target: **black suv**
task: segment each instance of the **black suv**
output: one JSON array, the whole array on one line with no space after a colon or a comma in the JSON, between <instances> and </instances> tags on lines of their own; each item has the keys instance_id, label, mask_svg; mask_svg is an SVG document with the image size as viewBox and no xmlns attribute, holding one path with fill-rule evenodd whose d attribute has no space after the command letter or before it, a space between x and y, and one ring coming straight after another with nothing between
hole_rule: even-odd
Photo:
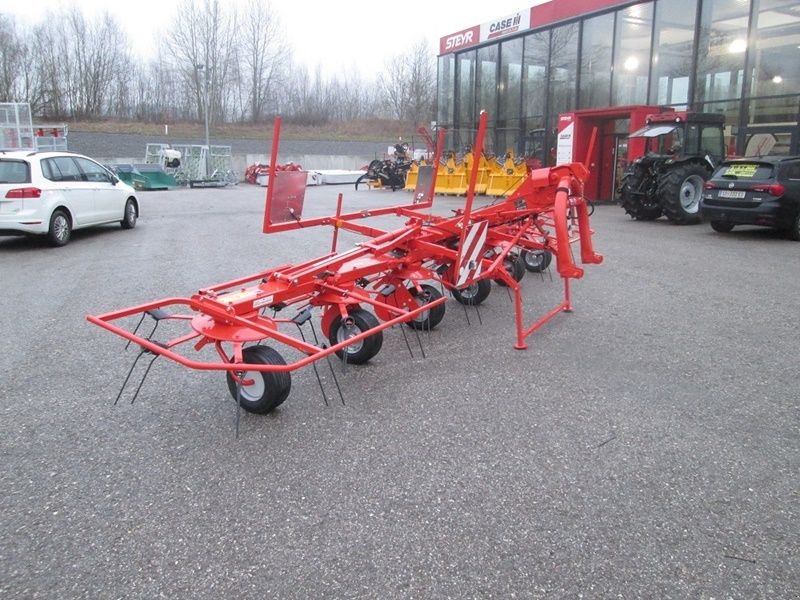
<instances>
[{"instance_id":1,"label":"black suv","mask_svg":"<svg viewBox=\"0 0 800 600\"><path fill-rule=\"evenodd\" d=\"M721 163L706 183L700 208L703 218L709 221L715 231L727 233L737 225L759 225L785 231L791 239L800 241L800 156L767 156L763 157L728 160Z\"/></svg>"}]
</instances>

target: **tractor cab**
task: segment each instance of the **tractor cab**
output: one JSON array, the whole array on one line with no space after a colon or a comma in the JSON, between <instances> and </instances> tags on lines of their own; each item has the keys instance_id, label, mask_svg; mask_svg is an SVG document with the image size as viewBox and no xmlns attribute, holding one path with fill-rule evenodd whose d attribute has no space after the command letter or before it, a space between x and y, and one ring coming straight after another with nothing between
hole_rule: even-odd
<instances>
[{"instance_id":1,"label":"tractor cab","mask_svg":"<svg viewBox=\"0 0 800 600\"><path fill-rule=\"evenodd\" d=\"M706 113L670 112L648 115L645 126L631 134L629 138L645 138L645 155L668 156L675 161L698 158L709 161L714 167L725 158L724 145L724 116L720 114Z\"/></svg>"}]
</instances>

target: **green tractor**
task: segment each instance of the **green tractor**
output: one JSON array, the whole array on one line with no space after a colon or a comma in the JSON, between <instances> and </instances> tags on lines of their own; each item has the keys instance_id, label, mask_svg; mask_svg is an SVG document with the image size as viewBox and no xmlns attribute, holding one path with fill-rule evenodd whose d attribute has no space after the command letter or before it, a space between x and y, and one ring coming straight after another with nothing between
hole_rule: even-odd
<instances>
[{"instance_id":1,"label":"green tractor","mask_svg":"<svg viewBox=\"0 0 800 600\"><path fill-rule=\"evenodd\" d=\"M724 134L724 118L722 114L683 112L654 113L646 118L646 126L631 134L630 138L645 138L645 154L630 163L625 171L621 191L621 205L632 218L638 220L654 220L664 215L674 224L692 224L701 222L699 207L705 182L709 179L714 169L725 157Z\"/></svg>"}]
</instances>

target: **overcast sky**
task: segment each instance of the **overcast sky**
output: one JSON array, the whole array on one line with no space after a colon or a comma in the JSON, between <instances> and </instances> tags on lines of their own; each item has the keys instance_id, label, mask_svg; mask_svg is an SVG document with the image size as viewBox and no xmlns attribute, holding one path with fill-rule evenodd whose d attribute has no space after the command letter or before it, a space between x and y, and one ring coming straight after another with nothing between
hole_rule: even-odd
<instances>
[{"instance_id":1,"label":"overcast sky","mask_svg":"<svg viewBox=\"0 0 800 600\"><path fill-rule=\"evenodd\" d=\"M274 0L270 3L279 14L298 62L313 69L320 64L328 72L345 74L354 70L363 73L380 69L387 59L424 38L428 39L433 55L438 54L439 38L472 26L488 22L529 7L536 3L528 0L494 0L487 2L465 0L453 1L389 0L316 0L308 1ZM184 4L175 0L0 0L0 12L13 15L21 22L32 24L41 20L48 9L55 11L75 5L90 14L105 10L116 16L127 32L135 53L145 58L153 56L159 29L172 22ZM258 0L227 0L240 5Z\"/></svg>"}]
</instances>

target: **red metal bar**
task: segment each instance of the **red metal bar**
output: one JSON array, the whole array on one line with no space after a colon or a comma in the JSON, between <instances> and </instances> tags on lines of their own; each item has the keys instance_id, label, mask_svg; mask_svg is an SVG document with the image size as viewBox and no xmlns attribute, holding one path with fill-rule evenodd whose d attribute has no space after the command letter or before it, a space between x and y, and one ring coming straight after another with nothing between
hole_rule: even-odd
<instances>
[{"instance_id":1,"label":"red metal bar","mask_svg":"<svg viewBox=\"0 0 800 600\"><path fill-rule=\"evenodd\" d=\"M471 214L474 197L474 192L480 160L473 160L468 186L465 206L463 215L461 219L461 229L459 241L459 252L458 263L461 263L461 253L465 251L464 245L465 239L470 223ZM479 125L473 153L475 157L480 157L483 147L483 142L487 125L488 115L485 110L480 112Z\"/></svg>"},{"instance_id":2,"label":"red metal bar","mask_svg":"<svg viewBox=\"0 0 800 600\"><path fill-rule=\"evenodd\" d=\"M273 196L273 191L275 187L276 170L281 124L281 119L278 115L274 121L272 142L270 158L269 175L267 190L266 205L262 229L265 233L269 229L271 225L269 216L271 212Z\"/></svg>"},{"instance_id":3,"label":"red metal bar","mask_svg":"<svg viewBox=\"0 0 800 600\"><path fill-rule=\"evenodd\" d=\"M340 220L342 207L343 195L342 193L338 193L337 202L335 217L334 228L331 251L332 253L336 253L337 249L338 234L340 227Z\"/></svg>"},{"instance_id":4,"label":"red metal bar","mask_svg":"<svg viewBox=\"0 0 800 600\"><path fill-rule=\"evenodd\" d=\"M152 353L164 356L189 368L199 370L234 371L243 371L288 372L296 370L332 354L381 331L410 320L422 313L446 301L446 297L442 297L380 324L376 327L363 332L325 349L305 344L294 338L281 334L280 338L288 338L292 340L292 347L307 346L311 349L303 359L284 365L268 365L232 362L228 363L214 363L192 360L180 355L161 345L135 335L106 321L91 315L87 316L88 321L133 342ZM275 335L276 331L270 330L268 335L264 339L279 339ZM387 304L396 312L398 308Z\"/></svg>"}]
</instances>

